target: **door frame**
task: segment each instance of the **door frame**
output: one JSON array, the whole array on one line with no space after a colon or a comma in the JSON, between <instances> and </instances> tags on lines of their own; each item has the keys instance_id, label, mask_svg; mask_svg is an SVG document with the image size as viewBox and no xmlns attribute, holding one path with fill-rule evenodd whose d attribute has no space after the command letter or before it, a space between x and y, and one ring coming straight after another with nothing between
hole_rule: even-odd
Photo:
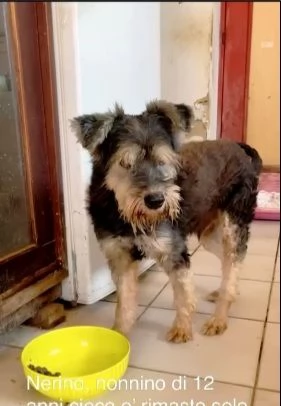
<instances>
[{"instance_id":1,"label":"door frame","mask_svg":"<svg viewBox=\"0 0 281 406\"><path fill-rule=\"evenodd\" d=\"M220 34L219 70L218 89L218 128L217 132L218 138L228 139L240 142L244 142L247 125L248 95L249 85L251 43L253 2L221 2Z\"/></svg>"},{"instance_id":2,"label":"door frame","mask_svg":"<svg viewBox=\"0 0 281 406\"><path fill-rule=\"evenodd\" d=\"M65 230L65 212L64 207L63 184L61 156L61 152L59 136L60 132L58 112L59 108L58 104L57 93L54 41L51 3L47 2L36 2L38 37L40 48L41 69L43 93L43 99L46 120L45 122L46 128L49 159L52 164L50 167L50 175L52 187L52 200L54 216L55 242L56 246L57 264L62 268L67 269L66 241Z\"/></svg>"},{"instance_id":3,"label":"door frame","mask_svg":"<svg viewBox=\"0 0 281 406\"><path fill-rule=\"evenodd\" d=\"M233 140L239 142L244 142L246 138L248 111L249 79L250 73L251 37L252 31L253 9L253 2L221 2L219 61L218 96L217 137L220 138ZM265 165L262 172L273 173L280 173L280 165Z\"/></svg>"}]
</instances>

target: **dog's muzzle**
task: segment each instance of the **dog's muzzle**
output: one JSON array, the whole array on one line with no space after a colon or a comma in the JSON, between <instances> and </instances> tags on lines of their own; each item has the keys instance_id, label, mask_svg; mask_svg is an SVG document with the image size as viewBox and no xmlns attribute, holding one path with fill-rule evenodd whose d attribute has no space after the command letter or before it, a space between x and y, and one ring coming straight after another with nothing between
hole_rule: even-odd
<instances>
[{"instance_id":1,"label":"dog's muzzle","mask_svg":"<svg viewBox=\"0 0 281 406\"><path fill-rule=\"evenodd\" d=\"M144 197L144 201L147 208L154 210L161 208L164 202L164 195L161 193L150 193L152 194L148 194Z\"/></svg>"}]
</instances>

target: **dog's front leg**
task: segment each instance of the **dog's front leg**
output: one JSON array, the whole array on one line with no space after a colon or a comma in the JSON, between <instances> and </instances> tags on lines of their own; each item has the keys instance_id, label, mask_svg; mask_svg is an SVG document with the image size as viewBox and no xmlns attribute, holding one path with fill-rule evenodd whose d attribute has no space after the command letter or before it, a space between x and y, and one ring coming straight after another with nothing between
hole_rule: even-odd
<instances>
[{"instance_id":1,"label":"dog's front leg","mask_svg":"<svg viewBox=\"0 0 281 406\"><path fill-rule=\"evenodd\" d=\"M186 342L192 339L192 315L195 309L196 304L193 284L192 281L192 276L187 266L185 266L178 268L171 268L168 272L169 278L173 289L174 299L174 303L176 311L176 316L172 327L167 334L167 340L176 343Z\"/></svg>"},{"instance_id":2,"label":"dog's front leg","mask_svg":"<svg viewBox=\"0 0 281 406\"><path fill-rule=\"evenodd\" d=\"M142 236L139 242L142 245L147 257L154 258L160 267L164 269L168 276L173 290L174 299L174 303L176 311L176 316L172 327L167 334L167 340L176 343L186 342L192 339L192 314L195 309L195 299L194 290L192 282L192 274L190 268L190 260L185 241L182 237L179 231L168 222L161 222L158 226L153 234L149 236Z\"/></svg>"},{"instance_id":3,"label":"dog's front leg","mask_svg":"<svg viewBox=\"0 0 281 406\"><path fill-rule=\"evenodd\" d=\"M115 322L113 328L118 331L124 334L124 335L128 335L136 319L137 299L137 278L136 267L134 263L130 262L126 271L121 271L120 273L120 268L117 266L113 271L113 278L114 278L117 290L117 303L115 315Z\"/></svg>"},{"instance_id":4,"label":"dog's front leg","mask_svg":"<svg viewBox=\"0 0 281 406\"><path fill-rule=\"evenodd\" d=\"M112 238L102 242L102 247L108 261L111 271L113 280L116 286L117 292L117 302L115 316L115 320L113 328L125 335L128 335L136 319L137 301L137 271L138 265L131 255L130 245L128 239L114 239Z\"/></svg>"}]
</instances>

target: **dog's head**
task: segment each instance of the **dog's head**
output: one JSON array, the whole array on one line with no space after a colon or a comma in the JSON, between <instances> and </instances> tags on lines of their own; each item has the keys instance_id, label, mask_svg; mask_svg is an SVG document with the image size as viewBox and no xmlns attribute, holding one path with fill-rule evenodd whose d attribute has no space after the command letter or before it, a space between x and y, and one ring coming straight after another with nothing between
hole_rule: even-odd
<instances>
[{"instance_id":1,"label":"dog's head","mask_svg":"<svg viewBox=\"0 0 281 406\"><path fill-rule=\"evenodd\" d=\"M163 101L156 101L148 104L145 111L139 115L126 115L121 107L117 106L114 111L103 114L84 115L76 118L72 121L72 125L82 146L87 149L94 159L94 165L104 172L104 181L107 188L113 191L121 214L125 219L131 223L134 229L145 230L154 226L160 219L167 218L175 219L179 213L180 191L176 181L180 165L177 152L184 140L185 133L189 130L193 116L191 107L181 104L177 105Z\"/></svg>"}]
</instances>

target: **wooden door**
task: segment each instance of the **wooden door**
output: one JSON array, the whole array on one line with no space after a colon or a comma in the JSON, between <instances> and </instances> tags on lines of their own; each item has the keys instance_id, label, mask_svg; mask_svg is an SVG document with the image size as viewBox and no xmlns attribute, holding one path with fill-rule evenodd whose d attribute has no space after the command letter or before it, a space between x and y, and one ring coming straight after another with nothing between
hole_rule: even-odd
<instances>
[{"instance_id":1,"label":"wooden door","mask_svg":"<svg viewBox=\"0 0 281 406\"><path fill-rule=\"evenodd\" d=\"M0 153L0 320L4 300L54 272L58 273L57 282L66 277L63 238L62 201L58 133L56 115L55 92L53 68L52 39L50 4L42 2L13 2L9 3L0 3ZM35 294L29 294L29 299L33 299ZM47 284L45 289L51 286ZM15 305L11 310L15 311Z\"/></svg>"},{"instance_id":2,"label":"wooden door","mask_svg":"<svg viewBox=\"0 0 281 406\"><path fill-rule=\"evenodd\" d=\"M266 167L278 170L280 165L279 158L280 138L279 134L280 128L279 121L280 77L280 4L272 2L255 3L251 2L223 2L221 6L221 32L220 57L218 119L219 137L240 141L248 142L260 151Z\"/></svg>"},{"instance_id":3,"label":"wooden door","mask_svg":"<svg viewBox=\"0 0 281 406\"><path fill-rule=\"evenodd\" d=\"M280 119L279 115L280 83L280 51L279 47L280 25L280 3L234 2L223 2L221 8L219 89L218 106L218 137L248 143L259 151L264 163L259 185L260 191L256 213L256 218L261 219L280 220L280 214Z\"/></svg>"}]
</instances>

